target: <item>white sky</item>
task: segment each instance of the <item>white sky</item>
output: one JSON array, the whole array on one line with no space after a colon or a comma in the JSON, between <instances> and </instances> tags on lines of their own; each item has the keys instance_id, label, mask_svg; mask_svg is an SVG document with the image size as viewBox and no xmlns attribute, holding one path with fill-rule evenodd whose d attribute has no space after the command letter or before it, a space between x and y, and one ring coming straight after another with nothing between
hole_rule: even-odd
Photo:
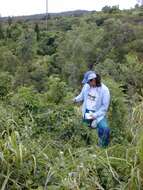
<instances>
[{"instance_id":1,"label":"white sky","mask_svg":"<svg viewBox=\"0 0 143 190\"><path fill-rule=\"evenodd\" d=\"M84 10L99 10L106 5L111 5L109 6L115 5L119 5L120 9L124 9L134 7L137 1L135 0L48 0L48 6L49 12L61 12L65 11L81 9ZM24 15L28 15L35 14L44 13L46 8L46 0L0 0L0 15L3 16L11 16Z\"/></svg>"}]
</instances>

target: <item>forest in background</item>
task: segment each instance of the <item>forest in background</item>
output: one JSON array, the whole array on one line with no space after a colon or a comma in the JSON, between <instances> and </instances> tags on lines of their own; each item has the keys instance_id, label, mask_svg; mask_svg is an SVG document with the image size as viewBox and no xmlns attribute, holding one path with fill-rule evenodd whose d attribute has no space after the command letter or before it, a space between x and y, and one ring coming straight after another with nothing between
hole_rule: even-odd
<instances>
[{"instance_id":1,"label":"forest in background","mask_svg":"<svg viewBox=\"0 0 143 190\"><path fill-rule=\"evenodd\" d=\"M14 18L0 19L0 129L0 188L3 190L63 190L109 190L113 189L126 190L143 190L143 111L143 6L137 6L133 9L120 11L118 6L110 7L106 6L99 12L89 12L85 14L74 15L48 16L48 20L46 23L46 18L19 20ZM102 76L102 81L109 87L111 94L111 103L108 115L111 131L111 141L110 146L106 149L99 148L97 145L97 135L96 130L90 129L82 126L80 105L74 105L72 99L80 92L83 75L88 69L93 69Z\"/></svg>"}]
</instances>

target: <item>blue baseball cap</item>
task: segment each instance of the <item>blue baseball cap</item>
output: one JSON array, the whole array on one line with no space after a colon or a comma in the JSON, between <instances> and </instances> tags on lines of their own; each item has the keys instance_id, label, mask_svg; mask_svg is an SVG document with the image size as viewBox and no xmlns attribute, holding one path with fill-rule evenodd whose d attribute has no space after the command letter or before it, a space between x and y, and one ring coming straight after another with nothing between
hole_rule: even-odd
<instances>
[{"instance_id":1,"label":"blue baseball cap","mask_svg":"<svg viewBox=\"0 0 143 190\"><path fill-rule=\"evenodd\" d=\"M84 84L88 82L88 76L93 73L95 74L95 72L90 70L91 71L87 71L84 75L84 77L82 81L82 84Z\"/></svg>"}]
</instances>

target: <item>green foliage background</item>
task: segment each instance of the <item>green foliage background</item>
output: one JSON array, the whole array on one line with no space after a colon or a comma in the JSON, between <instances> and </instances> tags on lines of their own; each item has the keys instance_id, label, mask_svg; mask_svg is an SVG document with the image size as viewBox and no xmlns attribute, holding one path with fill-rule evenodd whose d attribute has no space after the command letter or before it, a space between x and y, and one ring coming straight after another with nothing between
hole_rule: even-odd
<instances>
[{"instance_id":1,"label":"green foliage background","mask_svg":"<svg viewBox=\"0 0 143 190\"><path fill-rule=\"evenodd\" d=\"M143 113L142 115L143 104L143 17L142 13L143 7L136 6L134 9L121 11L118 6L110 7L106 6L99 12L92 12L79 16L73 14L73 16L67 16L49 17L47 28L45 18L38 20L18 20L14 18L8 18L8 20L0 19L0 135L0 187L2 190L6 189L31 190L43 190L47 189L52 190L80 190L94 190L98 189L105 190L117 189L126 190L142 190L143 184L143 132L142 128L143 122ZM81 106L73 104L72 99L81 91L81 82L84 72L90 69L92 69L101 74L103 82L109 87L111 94L111 101L108 115L111 131L111 141L110 146L106 149L98 148L97 143L98 139L96 130L90 129L82 125L81 116Z\"/></svg>"}]
</instances>

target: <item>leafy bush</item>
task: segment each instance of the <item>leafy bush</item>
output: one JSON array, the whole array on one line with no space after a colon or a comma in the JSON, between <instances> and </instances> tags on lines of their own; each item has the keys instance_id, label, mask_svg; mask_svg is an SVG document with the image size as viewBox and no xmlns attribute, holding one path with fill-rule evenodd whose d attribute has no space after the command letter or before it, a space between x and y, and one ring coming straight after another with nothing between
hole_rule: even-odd
<instances>
[{"instance_id":1,"label":"leafy bush","mask_svg":"<svg viewBox=\"0 0 143 190\"><path fill-rule=\"evenodd\" d=\"M128 103L125 95L123 92L123 90L120 85L113 80L109 78L104 78L105 83L108 87L110 91L111 97L110 107L109 114L109 120L112 133L111 138L112 138L111 142L114 144L115 142L120 144L125 143L126 130L127 126L128 112L127 106L128 108Z\"/></svg>"}]
</instances>

